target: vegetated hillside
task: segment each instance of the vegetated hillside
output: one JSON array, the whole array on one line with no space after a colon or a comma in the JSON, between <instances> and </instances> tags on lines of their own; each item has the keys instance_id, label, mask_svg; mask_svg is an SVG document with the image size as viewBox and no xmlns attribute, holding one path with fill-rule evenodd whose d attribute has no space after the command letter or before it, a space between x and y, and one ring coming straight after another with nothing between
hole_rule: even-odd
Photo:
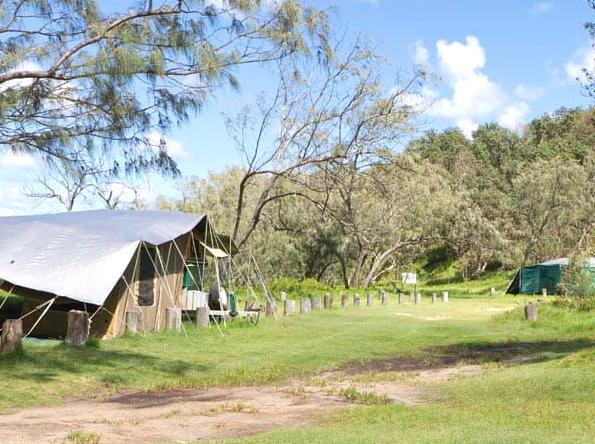
<instances>
[{"instance_id":1,"label":"vegetated hillside","mask_svg":"<svg viewBox=\"0 0 595 444\"><path fill-rule=\"evenodd\" d=\"M269 190L268 175L257 176L244 191L242 213L237 213L238 185L247 175L241 166L212 174L206 179L189 179L185 185L184 198L178 201L161 201L161 207L206 212L212 215L220 232L231 232L237 221L240 229L258 221L244 247L253 251L267 277L310 278L347 287L367 286L409 269L416 263L426 275L468 280L494 270L511 270L522 264L571 254L576 251L592 252L595 242L595 109L562 109L532 121L518 134L495 124L481 125L468 140L459 129L430 131L412 142L402 152L393 146L376 151L374 156L348 162L337 161L319 169L313 168L289 181L276 177L274 191Z\"/></svg>"}]
</instances>

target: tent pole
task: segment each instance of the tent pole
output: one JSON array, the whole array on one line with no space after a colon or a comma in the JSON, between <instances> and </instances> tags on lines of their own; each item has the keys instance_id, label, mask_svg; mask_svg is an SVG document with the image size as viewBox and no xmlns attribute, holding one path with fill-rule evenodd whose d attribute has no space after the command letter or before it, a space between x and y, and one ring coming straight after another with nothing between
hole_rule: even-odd
<instances>
[{"instance_id":1,"label":"tent pole","mask_svg":"<svg viewBox=\"0 0 595 444\"><path fill-rule=\"evenodd\" d=\"M49 310L57 298L59 296L55 296L55 297L48 301L47 306L31 328L28 332L24 337L25 338L29 336L41 320L46 314Z\"/></svg>"}]
</instances>

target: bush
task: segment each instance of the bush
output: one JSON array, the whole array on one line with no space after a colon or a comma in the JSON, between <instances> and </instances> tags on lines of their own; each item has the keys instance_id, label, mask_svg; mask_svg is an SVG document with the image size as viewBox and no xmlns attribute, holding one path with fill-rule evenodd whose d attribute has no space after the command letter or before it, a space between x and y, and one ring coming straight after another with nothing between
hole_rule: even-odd
<instances>
[{"instance_id":1,"label":"bush","mask_svg":"<svg viewBox=\"0 0 595 444\"><path fill-rule=\"evenodd\" d=\"M595 272L590 268L588 258L581 254L577 254L572 256L567 267L565 269L558 287L561 294L566 296L587 297L595 296L594 276Z\"/></svg>"},{"instance_id":2,"label":"bush","mask_svg":"<svg viewBox=\"0 0 595 444\"><path fill-rule=\"evenodd\" d=\"M283 291L294 297L301 297L310 296L326 292L331 291L332 287L321 283L314 279L306 279L301 281L291 278L280 278L273 281L270 285L270 290L277 296L282 291Z\"/></svg>"}]
</instances>

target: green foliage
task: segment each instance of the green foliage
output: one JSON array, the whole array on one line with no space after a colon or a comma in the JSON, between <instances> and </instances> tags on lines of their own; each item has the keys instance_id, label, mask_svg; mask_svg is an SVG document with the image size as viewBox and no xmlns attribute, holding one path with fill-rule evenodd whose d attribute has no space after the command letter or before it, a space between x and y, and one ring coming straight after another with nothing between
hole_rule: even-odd
<instances>
[{"instance_id":1,"label":"green foliage","mask_svg":"<svg viewBox=\"0 0 595 444\"><path fill-rule=\"evenodd\" d=\"M316 280L310 278L299 281L299 280L291 278L279 278L272 281L269 286L271 290L277 294L282 291L286 292L291 297L306 297L321 294L333 290L331 286L323 284Z\"/></svg>"},{"instance_id":2,"label":"green foliage","mask_svg":"<svg viewBox=\"0 0 595 444\"><path fill-rule=\"evenodd\" d=\"M384 395L379 395L375 393L371 392L365 392L357 390L355 387L348 387L340 391L340 395L345 398L351 402L367 405L381 405L390 403L390 399Z\"/></svg>"},{"instance_id":3,"label":"green foliage","mask_svg":"<svg viewBox=\"0 0 595 444\"><path fill-rule=\"evenodd\" d=\"M570 259L569 263L564 270L559 285L559 289L562 294L567 296L582 297L591 297L595 296L595 271L591 266L588 257L580 253L573 255Z\"/></svg>"}]
</instances>

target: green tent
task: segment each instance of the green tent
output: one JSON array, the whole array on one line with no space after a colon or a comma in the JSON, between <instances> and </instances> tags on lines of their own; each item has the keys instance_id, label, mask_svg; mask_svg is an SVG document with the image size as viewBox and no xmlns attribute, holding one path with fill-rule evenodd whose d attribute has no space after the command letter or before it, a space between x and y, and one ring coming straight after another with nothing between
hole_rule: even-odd
<instances>
[{"instance_id":1,"label":"green tent","mask_svg":"<svg viewBox=\"0 0 595 444\"><path fill-rule=\"evenodd\" d=\"M558 285L562 277L565 268L569 262L569 258L560 258L538 264L522 267L517 273L510 284L506 292L508 294L540 294L543 288L547 289L548 294L554 294L558 292ZM589 267L595 270L595 257L589 260Z\"/></svg>"}]
</instances>

